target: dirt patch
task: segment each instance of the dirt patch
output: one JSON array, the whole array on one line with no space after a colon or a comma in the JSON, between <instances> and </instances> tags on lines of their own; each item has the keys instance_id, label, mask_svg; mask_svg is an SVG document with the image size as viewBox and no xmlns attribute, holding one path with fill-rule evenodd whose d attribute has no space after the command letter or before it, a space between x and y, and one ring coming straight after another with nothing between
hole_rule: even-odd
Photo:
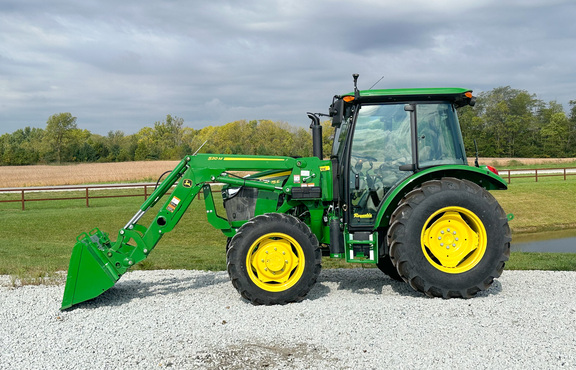
<instances>
[{"instance_id":1,"label":"dirt patch","mask_svg":"<svg viewBox=\"0 0 576 370\"><path fill-rule=\"evenodd\" d=\"M195 364L207 369L243 369L250 368L255 369L270 368L274 369L281 368L304 368L314 363L314 368L320 364L328 368L336 366L339 360L330 355L327 349L305 344L287 347L276 345L266 345L250 343L246 343L242 345L229 346L226 348L198 354L195 359Z\"/></svg>"}]
</instances>

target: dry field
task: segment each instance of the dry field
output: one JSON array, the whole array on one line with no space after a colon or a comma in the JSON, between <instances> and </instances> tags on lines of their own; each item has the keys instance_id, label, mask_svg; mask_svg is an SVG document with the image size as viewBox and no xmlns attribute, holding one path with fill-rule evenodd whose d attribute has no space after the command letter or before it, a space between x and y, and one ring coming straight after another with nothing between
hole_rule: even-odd
<instances>
[{"instance_id":1,"label":"dry field","mask_svg":"<svg viewBox=\"0 0 576 370\"><path fill-rule=\"evenodd\" d=\"M480 164L496 166L504 169L504 168L512 163L517 165L518 163L528 165L538 165L542 164L544 166L554 163L569 163L576 162L576 158L494 158L487 157L483 158L479 158ZM468 161L471 166L474 162L475 158L469 156Z\"/></svg>"},{"instance_id":2,"label":"dry field","mask_svg":"<svg viewBox=\"0 0 576 370\"><path fill-rule=\"evenodd\" d=\"M94 163L59 165L10 166L0 166L0 188L13 187L46 186L88 184L133 182L146 181L156 181L163 172L173 169L179 161L141 161L137 162L105 163Z\"/></svg>"},{"instance_id":3,"label":"dry field","mask_svg":"<svg viewBox=\"0 0 576 370\"><path fill-rule=\"evenodd\" d=\"M137 162L107 163L72 164L62 165L7 166L0 166L0 188L17 187L46 186L88 184L133 182L146 181L155 181L162 173L175 167L178 161L141 161ZM492 165L503 168L512 161L528 164L543 164L569 162L575 162L576 158L554 159L532 158L480 158L480 163ZM473 164L473 157L469 162Z\"/></svg>"}]
</instances>

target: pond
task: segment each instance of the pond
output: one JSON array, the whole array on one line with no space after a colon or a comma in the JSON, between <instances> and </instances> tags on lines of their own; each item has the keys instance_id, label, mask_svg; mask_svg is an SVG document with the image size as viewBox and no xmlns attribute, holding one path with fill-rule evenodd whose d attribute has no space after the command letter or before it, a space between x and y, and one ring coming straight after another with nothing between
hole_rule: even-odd
<instances>
[{"instance_id":1,"label":"pond","mask_svg":"<svg viewBox=\"0 0 576 370\"><path fill-rule=\"evenodd\" d=\"M511 251L532 252L563 253L576 253L576 230L564 230L560 231L548 232L532 234L514 235L511 245Z\"/></svg>"}]
</instances>

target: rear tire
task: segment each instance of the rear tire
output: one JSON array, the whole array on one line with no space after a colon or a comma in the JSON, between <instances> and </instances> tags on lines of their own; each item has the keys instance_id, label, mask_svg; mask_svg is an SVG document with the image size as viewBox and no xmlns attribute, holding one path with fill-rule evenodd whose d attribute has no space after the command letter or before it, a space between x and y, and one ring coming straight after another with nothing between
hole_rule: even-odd
<instances>
[{"instance_id":1,"label":"rear tire","mask_svg":"<svg viewBox=\"0 0 576 370\"><path fill-rule=\"evenodd\" d=\"M430 296L448 298L456 297L467 298L474 296L478 292L488 289L495 278L499 277L510 254L511 235L506 215L494 197L484 189L470 181L444 177L442 180L429 181L407 194L393 214L388 234L391 260L402 278L416 290Z\"/></svg>"},{"instance_id":2,"label":"rear tire","mask_svg":"<svg viewBox=\"0 0 576 370\"><path fill-rule=\"evenodd\" d=\"M389 255L385 255L387 256L380 257L378 261L377 266L382 272L394 280L403 282L404 281L397 270L396 266L393 264Z\"/></svg>"},{"instance_id":3,"label":"rear tire","mask_svg":"<svg viewBox=\"0 0 576 370\"><path fill-rule=\"evenodd\" d=\"M271 213L255 217L241 227L231 241L227 254L227 263L229 276L234 286L241 295L252 303L258 305L284 304L301 301L307 294L316 281L321 269L321 251L317 238L306 224L294 217L286 214Z\"/></svg>"}]
</instances>

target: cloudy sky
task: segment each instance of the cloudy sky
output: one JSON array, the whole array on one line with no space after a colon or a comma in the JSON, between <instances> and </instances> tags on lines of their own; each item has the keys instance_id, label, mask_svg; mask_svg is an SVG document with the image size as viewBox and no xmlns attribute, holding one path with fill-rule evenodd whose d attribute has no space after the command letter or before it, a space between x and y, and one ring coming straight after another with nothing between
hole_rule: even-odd
<instances>
[{"instance_id":1,"label":"cloudy sky","mask_svg":"<svg viewBox=\"0 0 576 370\"><path fill-rule=\"evenodd\" d=\"M0 135L27 126L45 128L48 117L55 113L69 112L76 116L78 128L105 135L109 130L121 130L129 135L170 115L183 118L186 126L196 128L244 119L268 119L287 122L295 126L308 126L307 111L326 112L333 95L352 90L352 73L360 73L359 87L367 89L384 76L377 88L456 86L470 88L478 92L504 86L527 90L545 101L556 100L568 109L568 101L576 98L576 0L485 0L481 1L431 0L281 0L120 0L1 0L0 5Z\"/></svg>"}]
</instances>

